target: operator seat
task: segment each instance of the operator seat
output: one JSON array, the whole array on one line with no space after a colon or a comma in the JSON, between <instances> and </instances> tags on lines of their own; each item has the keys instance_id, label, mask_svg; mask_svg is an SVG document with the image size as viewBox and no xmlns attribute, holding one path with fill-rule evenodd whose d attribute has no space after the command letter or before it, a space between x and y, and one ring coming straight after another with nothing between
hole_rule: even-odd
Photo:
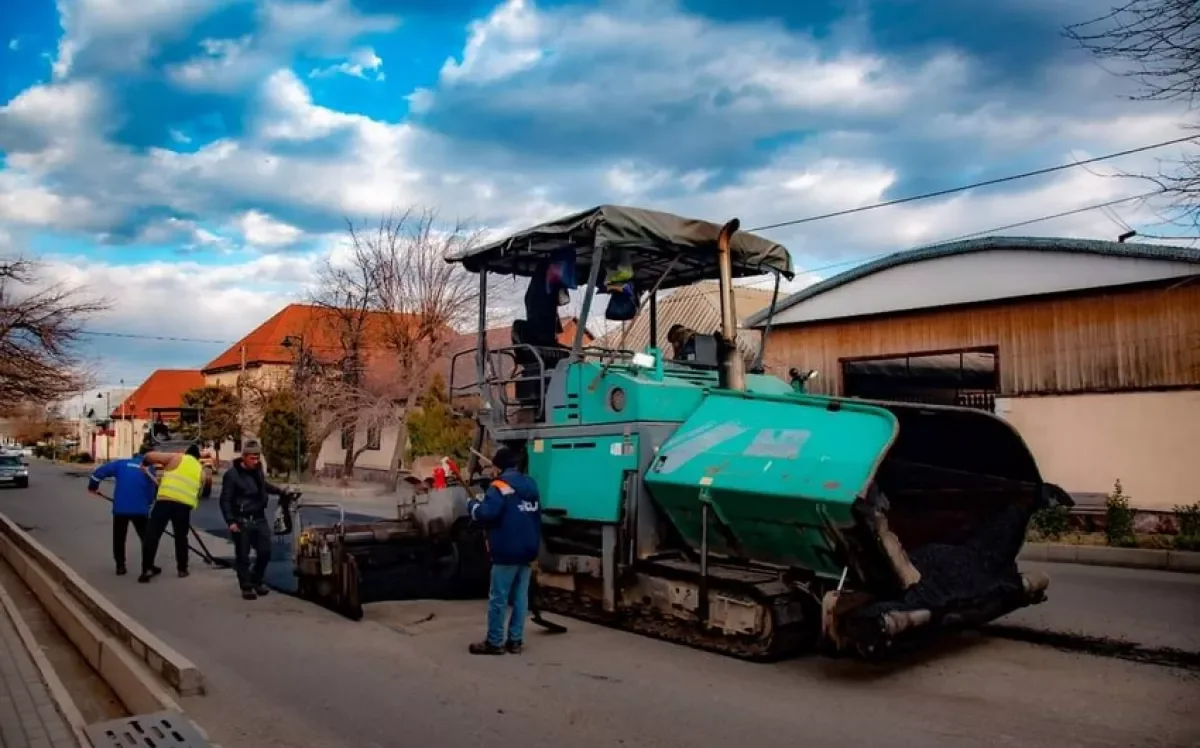
<instances>
[{"instance_id":1,"label":"operator seat","mask_svg":"<svg viewBox=\"0 0 1200 748\"><path fill-rule=\"evenodd\" d=\"M529 324L526 320L517 319L511 325L511 341L515 347L512 351L516 366L516 375L521 381L515 383L515 398L519 408L532 410L536 418L541 416L543 407L542 394L544 388L548 388L551 375L559 362L565 360L569 355L570 351L556 340L542 341L531 339Z\"/></svg>"}]
</instances>

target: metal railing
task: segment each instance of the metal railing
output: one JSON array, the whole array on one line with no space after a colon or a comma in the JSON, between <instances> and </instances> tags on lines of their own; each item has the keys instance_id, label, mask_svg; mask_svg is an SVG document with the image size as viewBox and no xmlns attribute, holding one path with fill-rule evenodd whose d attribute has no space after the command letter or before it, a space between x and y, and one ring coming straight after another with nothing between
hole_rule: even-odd
<instances>
[{"instance_id":1,"label":"metal railing","mask_svg":"<svg viewBox=\"0 0 1200 748\"><path fill-rule=\"evenodd\" d=\"M452 354L449 388L451 398L478 395L495 411L500 413L504 423L511 423L514 413L532 410L535 419L541 421L545 416L549 376L561 361L569 358L569 349L552 346L539 346L518 343L487 350L484 365L484 378L480 379L475 366L470 367L473 373L471 381L462 384L458 376L459 360L469 354L473 359L478 350L477 346ZM625 365L632 361L635 352L627 350L586 347L581 350L581 360L602 360L607 368ZM536 396L519 394L519 385L531 382L537 382ZM518 353L528 354L524 362L518 357ZM553 366L546 363L553 357ZM504 360L510 362L508 366L503 365ZM553 352L554 356L547 356L547 352Z\"/></svg>"}]
</instances>

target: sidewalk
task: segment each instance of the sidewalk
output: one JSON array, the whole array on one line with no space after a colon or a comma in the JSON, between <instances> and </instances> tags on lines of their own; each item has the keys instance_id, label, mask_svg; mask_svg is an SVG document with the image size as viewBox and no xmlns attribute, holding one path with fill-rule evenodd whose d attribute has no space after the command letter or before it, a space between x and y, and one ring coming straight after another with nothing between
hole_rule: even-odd
<instances>
[{"instance_id":1,"label":"sidewalk","mask_svg":"<svg viewBox=\"0 0 1200 748\"><path fill-rule=\"evenodd\" d=\"M0 744L7 748L78 748L67 722L59 711L51 694L16 627L5 611L0 610Z\"/></svg>"}]
</instances>

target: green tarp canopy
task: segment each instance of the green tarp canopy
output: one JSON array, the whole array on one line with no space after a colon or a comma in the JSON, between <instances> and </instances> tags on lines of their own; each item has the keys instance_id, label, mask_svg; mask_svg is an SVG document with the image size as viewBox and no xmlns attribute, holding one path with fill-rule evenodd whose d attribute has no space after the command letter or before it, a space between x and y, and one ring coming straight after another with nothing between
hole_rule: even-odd
<instances>
[{"instance_id":1,"label":"green tarp canopy","mask_svg":"<svg viewBox=\"0 0 1200 748\"><path fill-rule=\"evenodd\" d=\"M487 271L507 275L532 276L540 262L559 250L575 248L577 262L577 280L585 286L594 248L602 247L611 262L611 250L628 250L632 257L636 288L650 288L666 273L659 288L670 288L719 277L717 243L721 225L646 209L605 205L536 226L485 246L472 248L447 256L447 261L461 264L471 272ZM744 277L776 272L790 280L794 275L790 254L782 245L740 230L734 234L732 243L733 277Z\"/></svg>"}]
</instances>

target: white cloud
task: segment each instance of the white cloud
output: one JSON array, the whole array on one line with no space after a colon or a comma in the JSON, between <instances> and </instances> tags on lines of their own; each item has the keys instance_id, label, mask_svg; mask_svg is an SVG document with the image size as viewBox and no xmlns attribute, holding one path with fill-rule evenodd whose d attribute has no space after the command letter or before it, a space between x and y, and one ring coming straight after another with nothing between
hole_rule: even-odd
<instances>
[{"instance_id":1,"label":"white cloud","mask_svg":"<svg viewBox=\"0 0 1200 748\"><path fill-rule=\"evenodd\" d=\"M386 77L382 70L383 60L370 48L362 48L354 51L348 60L328 67L315 69L309 73L309 77L316 78L322 78L343 75L365 79L369 77L377 81L383 81Z\"/></svg>"},{"instance_id":2,"label":"white cloud","mask_svg":"<svg viewBox=\"0 0 1200 748\"><path fill-rule=\"evenodd\" d=\"M252 246L270 248L280 248L293 245L303 237L304 232L298 228L274 219L258 211L247 211L238 218L236 223L247 242Z\"/></svg>"},{"instance_id":3,"label":"white cloud","mask_svg":"<svg viewBox=\"0 0 1200 748\"><path fill-rule=\"evenodd\" d=\"M72 74L80 55L86 55L86 69L89 74L104 72L132 73L140 69L165 40L179 38L187 33L196 20L241 0L142 0L135 2L120 0L56 0L64 32L59 42L58 52L53 64L53 76L61 80Z\"/></svg>"},{"instance_id":4,"label":"white cloud","mask_svg":"<svg viewBox=\"0 0 1200 748\"><path fill-rule=\"evenodd\" d=\"M549 113L573 111L592 114L607 101L619 101L622 110L634 115L641 106L658 112L671 105L703 100L709 109L753 118L785 112L824 110L893 112L933 93L947 95L965 83L966 62L957 53L940 53L918 66L904 66L873 53L851 50L831 54L812 38L770 22L723 24L679 12L672 4L652 5L582 12L574 7L540 11L531 0L507 0L485 19L473 23L460 60L448 59L441 70L441 88L478 87L540 71L577 69L575 77L545 75L529 78L529 84L507 89L492 102L498 111L543 109ZM422 93L423 100L437 94Z\"/></svg>"},{"instance_id":5,"label":"white cloud","mask_svg":"<svg viewBox=\"0 0 1200 748\"><path fill-rule=\"evenodd\" d=\"M178 85L195 90L216 91L234 90L239 86L254 80L258 73L254 61L247 59L253 37L248 35L231 39L204 39L199 43L203 54L167 69L168 74Z\"/></svg>"},{"instance_id":6,"label":"white cloud","mask_svg":"<svg viewBox=\"0 0 1200 748\"><path fill-rule=\"evenodd\" d=\"M400 19L392 15L363 15L347 0L319 0L315 2L284 2L280 0L268 0L262 6L261 15L267 30L266 34L274 43L294 48L315 46L318 51L340 51L340 47L366 34L377 34L393 31L400 25Z\"/></svg>"},{"instance_id":7,"label":"white cloud","mask_svg":"<svg viewBox=\"0 0 1200 748\"><path fill-rule=\"evenodd\" d=\"M11 138L35 136L40 139L78 136L82 131L95 132L104 113L101 96L95 85L89 82L66 82L31 86L20 93L0 108L0 139L5 139L7 148L12 149L12 145L6 141Z\"/></svg>"},{"instance_id":8,"label":"white cloud","mask_svg":"<svg viewBox=\"0 0 1200 748\"><path fill-rule=\"evenodd\" d=\"M533 66L544 56L541 46L545 25L530 0L507 0L484 19L470 23L468 40L460 63L451 58L446 60L441 71L442 80L450 82L465 81L481 83L502 79Z\"/></svg>"},{"instance_id":9,"label":"white cloud","mask_svg":"<svg viewBox=\"0 0 1200 748\"><path fill-rule=\"evenodd\" d=\"M20 47L20 42L19 38L13 38L9 40L7 47L11 51L18 51Z\"/></svg>"},{"instance_id":10,"label":"white cloud","mask_svg":"<svg viewBox=\"0 0 1200 748\"><path fill-rule=\"evenodd\" d=\"M286 304L303 300L315 276L318 259L315 255L257 256L250 260L217 266L189 261L156 261L137 265L111 264L84 257L55 257L44 262L45 279L101 290L126 288L132 271L138 279L138 292L113 298L114 308L89 322L90 329L147 335L162 335L166 331L182 337L234 341ZM133 387L155 368L199 368L223 351L223 345L93 338L93 361L112 384L122 377Z\"/></svg>"},{"instance_id":11,"label":"white cloud","mask_svg":"<svg viewBox=\"0 0 1200 748\"><path fill-rule=\"evenodd\" d=\"M103 224L104 210L95 205L91 200L81 197L63 197L8 170L0 171L0 222L59 230L94 230Z\"/></svg>"}]
</instances>

